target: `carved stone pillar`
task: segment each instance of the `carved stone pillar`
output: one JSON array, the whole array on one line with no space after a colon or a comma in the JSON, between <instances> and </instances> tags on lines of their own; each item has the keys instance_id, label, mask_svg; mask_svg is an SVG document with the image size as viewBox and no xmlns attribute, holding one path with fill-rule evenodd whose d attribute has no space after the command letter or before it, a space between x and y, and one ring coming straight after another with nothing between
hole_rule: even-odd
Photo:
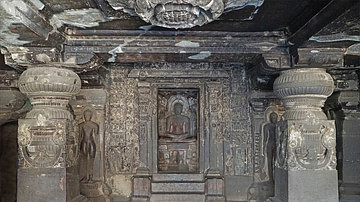
<instances>
[{"instance_id":1,"label":"carved stone pillar","mask_svg":"<svg viewBox=\"0 0 360 202\"><path fill-rule=\"evenodd\" d=\"M274 84L274 92L284 103L286 111L281 120L277 125L277 131L276 140L277 144L275 172L275 201L294 201L298 202L319 201L327 202L338 201L338 183L337 179L335 147L336 141L336 133L334 121L328 120L322 108L327 97L331 95L334 89L334 85L332 77L323 69L315 68L306 68L302 69L293 69L281 72L280 76L276 80Z\"/></svg>"},{"instance_id":2,"label":"carved stone pillar","mask_svg":"<svg viewBox=\"0 0 360 202\"><path fill-rule=\"evenodd\" d=\"M26 115L25 119L19 119L18 140L19 151L18 185L17 201L21 202L28 201L77 201L81 200L79 189L79 179L77 163L79 151L79 140L77 126L73 118L73 114L69 110L68 103L71 98L78 93L81 87L80 79L77 74L70 70L45 66L29 67L20 77L18 84L21 92L27 95L33 107Z\"/></svg>"},{"instance_id":3,"label":"carved stone pillar","mask_svg":"<svg viewBox=\"0 0 360 202\"><path fill-rule=\"evenodd\" d=\"M360 136L359 132L360 126L359 124L360 120L359 104L360 98L360 94L358 90L345 91L341 91L333 94L327 102L327 106L330 117L335 120L337 132L337 137L338 167L339 181L340 199L346 201L360 201L360 172L359 174L360 166L360 151L358 147L360 143Z\"/></svg>"}]
</instances>

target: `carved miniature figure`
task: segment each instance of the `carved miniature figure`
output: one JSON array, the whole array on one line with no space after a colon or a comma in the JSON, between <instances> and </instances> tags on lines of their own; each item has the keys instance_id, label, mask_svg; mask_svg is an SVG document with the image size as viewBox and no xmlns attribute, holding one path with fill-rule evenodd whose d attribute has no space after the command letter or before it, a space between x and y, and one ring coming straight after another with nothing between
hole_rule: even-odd
<instances>
[{"instance_id":1,"label":"carved miniature figure","mask_svg":"<svg viewBox=\"0 0 360 202\"><path fill-rule=\"evenodd\" d=\"M276 150L276 124L278 117L277 113L273 112L271 113L270 114L270 123L265 124L263 129L264 133L263 150L263 155L267 157L267 164L268 172L269 182L273 183L274 181L273 171L275 158Z\"/></svg>"},{"instance_id":2,"label":"carved miniature figure","mask_svg":"<svg viewBox=\"0 0 360 202\"><path fill-rule=\"evenodd\" d=\"M173 141L182 141L191 139L195 139L194 138L190 133L189 131L190 121L189 117L182 115L183 106L181 103L178 103L174 104L174 110L173 108L174 115L169 116L166 121L166 134L165 138L169 138Z\"/></svg>"},{"instance_id":3,"label":"carved miniature figure","mask_svg":"<svg viewBox=\"0 0 360 202\"><path fill-rule=\"evenodd\" d=\"M93 167L96 151L95 136L98 136L99 126L96 122L91 121L93 113L91 110L85 110L83 114L85 122L80 123L79 127L80 131L80 141L81 139L80 149L84 159L86 171L83 179L80 180L83 182L92 182L93 172Z\"/></svg>"}]
</instances>

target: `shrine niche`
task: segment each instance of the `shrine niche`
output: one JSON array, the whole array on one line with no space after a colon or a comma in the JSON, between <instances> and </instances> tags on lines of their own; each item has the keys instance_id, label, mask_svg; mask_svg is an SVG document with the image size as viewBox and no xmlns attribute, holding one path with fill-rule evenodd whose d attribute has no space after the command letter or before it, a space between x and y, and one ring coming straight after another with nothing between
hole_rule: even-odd
<instances>
[{"instance_id":1,"label":"shrine niche","mask_svg":"<svg viewBox=\"0 0 360 202\"><path fill-rule=\"evenodd\" d=\"M158 92L158 172L197 172L199 167L198 138L199 137L198 130L199 105L198 103L199 89L160 89Z\"/></svg>"},{"instance_id":2,"label":"shrine niche","mask_svg":"<svg viewBox=\"0 0 360 202\"><path fill-rule=\"evenodd\" d=\"M276 112L272 111L269 115L269 119L267 123L263 125L263 130L262 151L262 156L264 157L263 164L263 170L262 174L265 174L267 178L269 183L274 184L274 166L276 154L276 123L278 122L278 118L279 116Z\"/></svg>"},{"instance_id":3,"label":"shrine niche","mask_svg":"<svg viewBox=\"0 0 360 202\"><path fill-rule=\"evenodd\" d=\"M104 201L106 198L109 191L107 186L104 182L104 105L106 100L106 96L104 91L100 89L82 89L76 97L76 100L71 101L70 103L75 115L78 126L79 142L79 171L80 193L85 196L93 202Z\"/></svg>"},{"instance_id":4,"label":"shrine niche","mask_svg":"<svg viewBox=\"0 0 360 202\"><path fill-rule=\"evenodd\" d=\"M84 173L81 177L81 182L84 183L89 183L93 182L93 174L94 162L96 154L96 152L99 148L99 143L96 145L97 142L99 142L99 126L96 122L92 121L92 118L94 114L94 111L89 108L85 108L83 112L83 116L84 120L83 122L79 124L80 143L81 161L81 171L85 172ZM96 111L95 114L96 116Z\"/></svg>"}]
</instances>

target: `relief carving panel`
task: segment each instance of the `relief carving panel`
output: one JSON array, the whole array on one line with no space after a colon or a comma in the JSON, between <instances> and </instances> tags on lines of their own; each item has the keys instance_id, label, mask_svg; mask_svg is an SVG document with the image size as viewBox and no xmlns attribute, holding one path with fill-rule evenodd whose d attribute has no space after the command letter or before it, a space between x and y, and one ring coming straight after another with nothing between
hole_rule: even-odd
<instances>
[{"instance_id":1,"label":"relief carving panel","mask_svg":"<svg viewBox=\"0 0 360 202\"><path fill-rule=\"evenodd\" d=\"M306 121L287 121L287 125L283 123L279 124L279 132L278 139L279 137L277 152L277 167L284 168L291 170L305 170L310 169L323 170L330 169L328 170L336 169L336 154L335 147L336 143L335 134L335 127L333 122L324 121L318 125L314 125L310 124Z\"/></svg>"},{"instance_id":2,"label":"relief carving panel","mask_svg":"<svg viewBox=\"0 0 360 202\"><path fill-rule=\"evenodd\" d=\"M241 9L247 6L254 6L254 12L247 19L252 19L252 15L256 13L256 8L261 6L265 0L231 0L227 1L223 0L182 0L178 1L164 0L107 0L112 7L116 10L122 10L131 14L140 16L145 22L149 22L154 25L171 28L190 28L196 26L201 26L217 19L224 11L227 12L237 9Z\"/></svg>"}]
</instances>

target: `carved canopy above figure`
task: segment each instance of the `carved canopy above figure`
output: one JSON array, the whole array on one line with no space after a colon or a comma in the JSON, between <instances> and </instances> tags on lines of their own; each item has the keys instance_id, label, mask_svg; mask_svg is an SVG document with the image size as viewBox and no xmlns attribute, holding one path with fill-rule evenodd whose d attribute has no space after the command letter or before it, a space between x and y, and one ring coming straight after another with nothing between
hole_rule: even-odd
<instances>
[{"instance_id":1,"label":"carved canopy above figure","mask_svg":"<svg viewBox=\"0 0 360 202\"><path fill-rule=\"evenodd\" d=\"M107 0L112 7L116 10L122 10L140 16L145 21L158 26L170 28L190 28L196 26L201 26L215 20L224 12L243 8L247 6L255 6L255 8L261 6L264 0L175 0L177 1L169 0Z\"/></svg>"}]
</instances>

